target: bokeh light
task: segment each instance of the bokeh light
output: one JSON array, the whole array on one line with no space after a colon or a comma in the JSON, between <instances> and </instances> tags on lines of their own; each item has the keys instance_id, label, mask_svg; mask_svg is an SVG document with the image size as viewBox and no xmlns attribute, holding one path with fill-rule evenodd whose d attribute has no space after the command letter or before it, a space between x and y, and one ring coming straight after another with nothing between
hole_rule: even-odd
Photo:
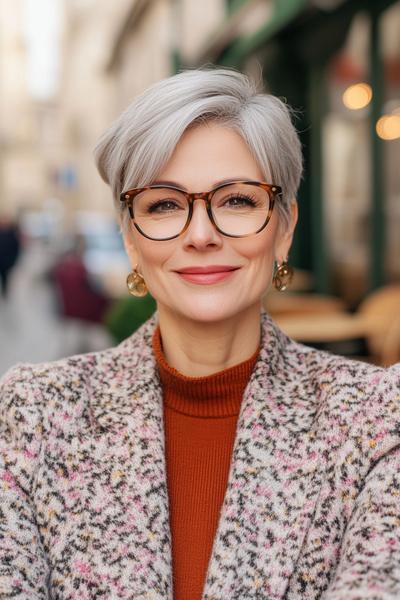
<instances>
[{"instance_id":1,"label":"bokeh light","mask_svg":"<svg viewBox=\"0 0 400 600\"><path fill-rule=\"evenodd\" d=\"M384 115L377 121L376 128L377 133L380 138L384 140L392 140L400 138L400 114L392 114L388 115Z\"/></svg>"},{"instance_id":2,"label":"bokeh light","mask_svg":"<svg viewBox=\"0 0 400 600\"><path fill-rule=\"evenodd\" d=\"M352 110L358 110L363 108L367 106L370 102L372 98L372 91L371 86L366 83L358 83L348 87L343 94L342 98L344 105L348 108Z\"/></svg>"}]
</instances>

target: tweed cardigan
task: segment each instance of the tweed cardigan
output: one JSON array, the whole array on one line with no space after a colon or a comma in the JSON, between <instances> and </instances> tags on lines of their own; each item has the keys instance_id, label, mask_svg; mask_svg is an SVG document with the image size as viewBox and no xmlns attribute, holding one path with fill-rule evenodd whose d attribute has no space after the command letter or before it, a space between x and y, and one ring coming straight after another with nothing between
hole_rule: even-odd
<instances>
[{"instance_id":1,"label":"tweed cardigan","mask_svg":"<svg viewBox=\"0 0 400 600\"><path fill-rule=\"evenodd\" d=\"M226 492L205 581L203 600L254 599L306 599L343 600L400 598L400 367L384 369L334 356L290 341L266 315L262 317L261 352L243 397ZM38 365L18 364L2 378L0 397L0 597L24 599L172 599L172 567L164 447L162 393L151 348L151 338L155 324L155 316L138 331L115 348Z\"/></svg>"}]
</instances>

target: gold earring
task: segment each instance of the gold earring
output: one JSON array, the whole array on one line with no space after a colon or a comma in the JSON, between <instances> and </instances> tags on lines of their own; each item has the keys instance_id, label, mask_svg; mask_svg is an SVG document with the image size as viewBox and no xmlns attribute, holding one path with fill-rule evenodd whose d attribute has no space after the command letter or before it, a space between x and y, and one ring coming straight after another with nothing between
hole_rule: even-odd
<instances>
[{"instance_id":1,"label":"gold earring","mask_svg":"<svg viewBox=\"0 0 400 600\"><path fill-rule=\"evenodd\" d=\"M134 296L139 297L144 297L148 293L148 289L145 282L144 278L137 270L136 266L133 271L128 274L127 279L127 285L129 293Z\"/></svg>"},{"instance_id":2,"label":"gold earring","mask_svg":"<svg viewBox=\"0 0 400 600\"><path fill-rule=\"evenodd\" d=\"M290 284L292 280L293 276L293 268L286 262L288 261L283 261L277 268L273 277L273 283L275 287L278 291L285 291Z\"/></svg>"}]
</instances>

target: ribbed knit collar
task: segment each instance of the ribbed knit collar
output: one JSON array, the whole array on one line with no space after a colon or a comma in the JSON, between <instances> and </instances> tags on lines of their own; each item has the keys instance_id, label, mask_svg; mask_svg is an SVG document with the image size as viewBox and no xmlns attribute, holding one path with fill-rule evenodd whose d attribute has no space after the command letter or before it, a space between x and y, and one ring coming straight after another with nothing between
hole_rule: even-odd
<instances>
[{"instance_id":1,"label":"ribbed knit collar","mask_svg":"<svg viewBox=\"0 0 400 600\"><path fill-rule=\"evenodd\" d=\"M163 389L165 405L176 411L190 416L208 418L235 416L239 414L242 397L259 353L259 349L247 360L224 370L208 376L198 377L189 377L182 374L167 363L162 348L160 329L156 327L152 340L153 349Z\"/></svg>"}]
</instances>

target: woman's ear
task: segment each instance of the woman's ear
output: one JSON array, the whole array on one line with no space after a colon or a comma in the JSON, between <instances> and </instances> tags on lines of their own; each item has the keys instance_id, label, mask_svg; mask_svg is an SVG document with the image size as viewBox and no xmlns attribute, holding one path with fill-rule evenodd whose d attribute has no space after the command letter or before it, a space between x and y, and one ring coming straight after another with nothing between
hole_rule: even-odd
<instances>
[{"instance_id":1,"label":"woman's ear","mask_svg":"<svg viewBox=\"0 0 400 600\"><path fill-rule=\"evenodd\" d=\"M293 239L294 232L298 218L298 208L297 201L293 200L290 207L289 221L287 225L283 224L279 227L276 245L275 248L275 259L280 264L287 259Z\"/></svg>"},{"instance_id":2,"label":"woman's ear","mask_svg":"<svg viewBox=\"0 0 400 600\"><path fill-rule=\"evenodd\" d=\"M138 262L138 255L132 231L128 228L123 229L123 241L125 249L131 264L132 268L135 268Z\"/></svg>"}]
</instances>

